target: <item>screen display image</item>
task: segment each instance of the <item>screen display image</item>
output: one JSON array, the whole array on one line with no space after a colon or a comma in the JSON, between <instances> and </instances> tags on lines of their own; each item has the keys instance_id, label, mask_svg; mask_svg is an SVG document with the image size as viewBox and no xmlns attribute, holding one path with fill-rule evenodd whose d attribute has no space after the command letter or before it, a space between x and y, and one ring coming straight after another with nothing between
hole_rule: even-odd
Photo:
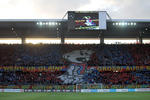
<instances>
[{"instance_id":1,"label":"screen display image","mask_svg":"<svg viewBox=\"0 0 150 100\"><path fill-rule=\"evenodd\" d=\"M88 30L98 30L99 28L99 19L98 21L99 16L98 13L76 13L75 16L74 20L75 22L75 29L80 29L78 30L82 29L85 30L83 29Z\"/></svg>"}]
</instances>

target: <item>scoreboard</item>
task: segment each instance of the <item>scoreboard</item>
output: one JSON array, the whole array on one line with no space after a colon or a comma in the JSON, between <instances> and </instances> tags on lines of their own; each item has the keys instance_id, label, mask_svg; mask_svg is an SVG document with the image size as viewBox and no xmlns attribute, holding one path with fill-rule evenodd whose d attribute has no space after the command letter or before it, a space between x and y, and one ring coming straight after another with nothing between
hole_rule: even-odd
<instances>
[{"instance_id":1,"label":"scoreboard","mask_svg":"<svg viewBox=\"0 0 150 100\"><path fill-rule=\"evenodd\" d=\"M106 30L106 12L98 12L96 11L94 12L95 11L89 12L86 11L86 12L81 11L83 12L79 11L69 11L68 14L68 29L71 30Z\"/></svg>"}]
</instances>

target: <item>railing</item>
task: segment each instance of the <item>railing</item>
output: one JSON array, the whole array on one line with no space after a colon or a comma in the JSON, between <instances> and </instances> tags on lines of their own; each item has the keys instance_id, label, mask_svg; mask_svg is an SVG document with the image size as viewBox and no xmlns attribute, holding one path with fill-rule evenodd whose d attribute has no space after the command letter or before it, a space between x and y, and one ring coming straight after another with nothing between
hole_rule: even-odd
<instances>
[{"instance_id":1,"label":"railing","mask_svg":"<svg viewBox=\"0 0 150 100\"><path fill-rule=\"evenodd\" d=\"M36 89L51 90L73 90L88 89L127 89L142 88L150 88L150 84L148 85L137 85L133 84L131 85L111 85L95 84L79 84L77 85L7 85L9 86L5 85L5 86L0 85L0 89Z\"/></svg>"}]
</instances>

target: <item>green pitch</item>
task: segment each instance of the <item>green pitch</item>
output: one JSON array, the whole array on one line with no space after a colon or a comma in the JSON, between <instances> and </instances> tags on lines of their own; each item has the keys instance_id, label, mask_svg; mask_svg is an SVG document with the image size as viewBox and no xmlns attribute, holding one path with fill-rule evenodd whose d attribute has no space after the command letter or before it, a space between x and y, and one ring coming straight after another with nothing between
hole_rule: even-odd
<instances>
[{"instance_id":1,"label":"green pitch","mask_svg":"<svg viewBox=\"0 0 150 100\"><path fill-rule=\"evenodd\" d=\"M144 93L140 92L136 93L137 92L132 92L128 93L0 93L0 100L150 100L150 92L142 92Z\"/></svg>"}]
</instances>

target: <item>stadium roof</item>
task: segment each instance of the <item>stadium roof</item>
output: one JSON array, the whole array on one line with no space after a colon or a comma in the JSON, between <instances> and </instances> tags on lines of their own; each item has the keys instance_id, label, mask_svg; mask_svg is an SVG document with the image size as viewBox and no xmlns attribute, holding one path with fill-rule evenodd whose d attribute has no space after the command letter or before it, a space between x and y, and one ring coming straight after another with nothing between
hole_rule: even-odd
<instances>
[{"instance_id":1,"label":"stadium roof","mask_svg":"<svg viewBox=\"0 0 150 100\"><path fill-rule=\"evenodd\" d=\"M52 38L56 38L61 37L61 33L64 33L64 37L69 38L98 38L100 35L102 31L103 33L105 38L134 38L138 36L138 35L142 35L143 38L150 38L150 19L112 19L107 20L107 30L104 31L100 30L94 31L96 30L78 30L68 31L68 23L67 25L68 20L66 19L0 19L0 38L11 38L23 36L28 37L36 37L40 38L41 37ZM63 22L63 24L59 25L50 25L45 24L46 21L46 23L49 22ZM43 26L37 24L39 23L36 22L44 22ZM135 23L135 25L122 25L123 24L127 23L131 24ZM119 26L118 24L119 22Z\"/></svg>"},{"instance_id":2,"label":"stadium roof","mask_svg":"<svg viewBox=\"0 0 150 100\"><path fill-rule=\"evenodd\" d=\"M113 19L108 21L112 21L123 22L121 21L128 22L150 22L150 19Z\"/></svg>"},{"instance_id":3,"label":"stadium roof","mask_svg":"<svg viewBox=\"0 0 150 100\"><path fill-rule=\"evenodd\" d=\"M46 21L67 21L67 19L0 19L0 22L33 22ZM107 21L110 22L108 21L112 22L111 21L113 22L115 21L118 22L150 22L150 19L111 19L113 20L108 19Z\"/></svg>"},{"instance_id":4,"label":"stadium roof","mask_svg":"<svg viewBox=\"0 0 150 100\"><path fill-rule=\"evenodd\" d=\"M0 22L32 22L45 21L67 21L67 19L0 19Z\"/></svg>"}]
</instances>

